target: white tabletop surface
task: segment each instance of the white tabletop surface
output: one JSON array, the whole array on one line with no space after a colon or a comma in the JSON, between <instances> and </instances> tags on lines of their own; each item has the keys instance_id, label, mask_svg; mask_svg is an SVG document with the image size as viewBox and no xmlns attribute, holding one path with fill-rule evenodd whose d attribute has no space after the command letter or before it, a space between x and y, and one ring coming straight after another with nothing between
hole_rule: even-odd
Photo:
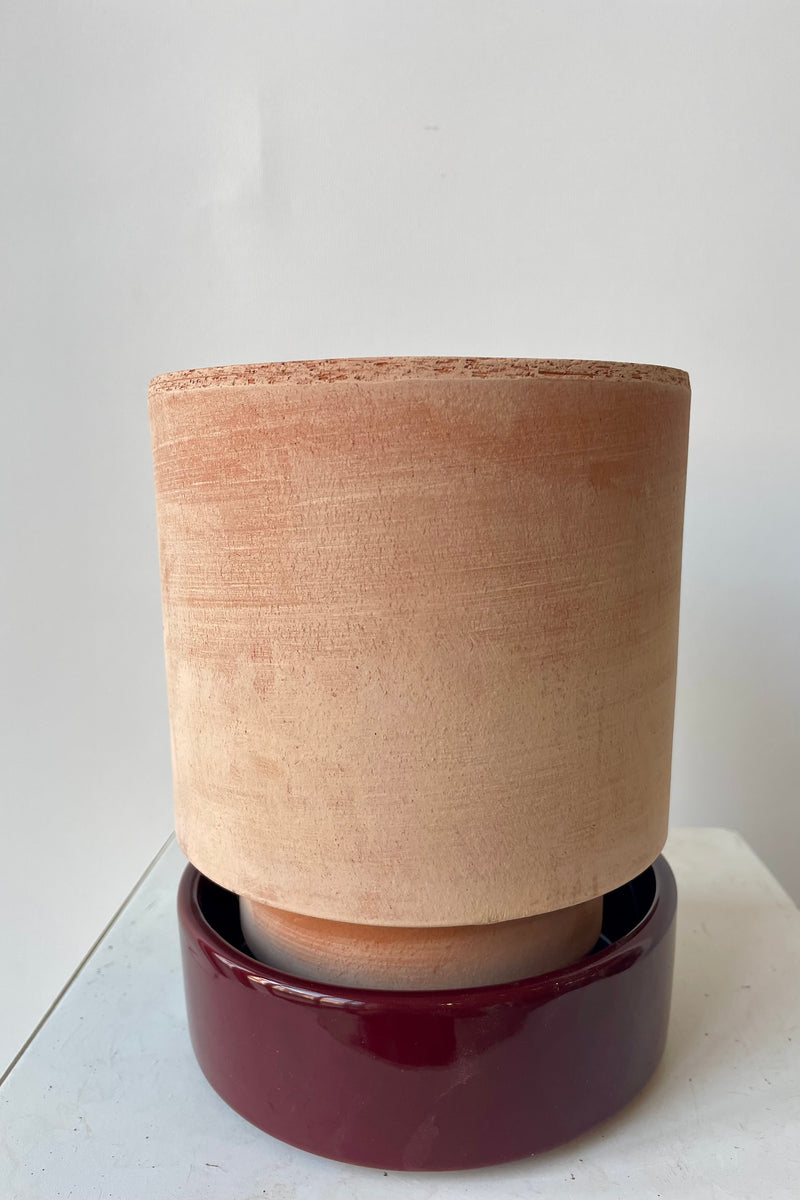
<instances>
[{"instance_id":1,"label":"white tabletop surface","mask_svg":"<svg viewBox=\"0 0 800 1200\"><path fill-rule=\"evenodd\" d=\"M560 1150L497 1168L449 1174L403 1174L340 1165L288 1147L255 1129L226 1106L206 1083L193 1058L186 1029L175 917L175 890L185 860L172 840L152 865L137 890L0 1086L0 1197L16 1200L178 1200L256 1200L392 1200L557 1198L630 1200L745 1197L763 1200L800 1197L800 912L740 837L723 829L673 830L666 852L679 882L676 976L669 1039L663 1063L644 1092L617 1116Z\"/></svg>"}]
</instances>

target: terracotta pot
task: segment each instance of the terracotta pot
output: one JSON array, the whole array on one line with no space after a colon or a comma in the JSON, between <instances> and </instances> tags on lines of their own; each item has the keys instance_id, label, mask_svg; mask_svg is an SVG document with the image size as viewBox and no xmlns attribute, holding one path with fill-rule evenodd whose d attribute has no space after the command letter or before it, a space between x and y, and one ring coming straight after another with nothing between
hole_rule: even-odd
<instances>
[{"instance_id":1,"label":"terracotta pot","mask_svg":"<svg viewBox=\"0 0 800 1200\"><path fill-rule=\"evenodd\" d=\"M181 372L156 378L150 389L178 838L189 859L210 879L242 896L269 927L271 909L336 923L405 928L500 925L583 904L592 915L564 959L586 952L599 926L599 898L653 863L666 835L674 697L689 393L686 374L659 366L547 360L387 359L273 364Z\"/></svg>"}]
</instances>

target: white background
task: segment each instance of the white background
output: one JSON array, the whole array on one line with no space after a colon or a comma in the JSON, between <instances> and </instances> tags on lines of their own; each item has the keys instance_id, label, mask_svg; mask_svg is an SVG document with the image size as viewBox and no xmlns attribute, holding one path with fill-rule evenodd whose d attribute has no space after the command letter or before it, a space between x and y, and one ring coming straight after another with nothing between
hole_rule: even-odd
<instances>
[{"instance_id":1,"label":"white background","mask_svg":"<svg viewBox=\"0 0 800 1200\"><path fill-rule=\"evenodd\" d=\"M171 820L168 735L146 394L148 377L168 369L246 361L379 354L457 354L601 358L663 363L690 371L693 395L672 813L675 824L725 824L741 831L797 899L800 894L799 579L798 398L800 114L800 7L793 3L513 2L509 0L270 2L7 0L0 14L3 262L0 278L2 313L2 657L0 905L0 1064L10 1058L169 831Z\"/></svg>"}]
</instances>

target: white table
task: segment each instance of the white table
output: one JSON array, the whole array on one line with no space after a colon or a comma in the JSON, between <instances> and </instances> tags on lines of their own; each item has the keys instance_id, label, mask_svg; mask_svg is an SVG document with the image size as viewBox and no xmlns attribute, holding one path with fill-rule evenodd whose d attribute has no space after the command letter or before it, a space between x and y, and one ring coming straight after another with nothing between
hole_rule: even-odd
<instances>
[{"instance_id":1,"label":"white table","mask_svg":"<svg viewBox=\"0 0 800 1200\"><path fill-rule=\"evenodd\" d=\"M170 840L121 912L0 1086L0 1196L5 1200L178 1200L252 1200L392 1200L557 1198L630 1200L749 1197L759 1200L800 1197L800 912L737 833L714 829L673 831L666 851L679 882L678 943L673 1011L665 1059L650 1084L624 1111L587 1135L548 1155L486 1170L441 1175L388 1173L333 1163L288 1147L255 1129L226 1107L206 1083L193 1058L186 1031L174 909L177 882L185 860Z\"/></svg>"}]
</instances>

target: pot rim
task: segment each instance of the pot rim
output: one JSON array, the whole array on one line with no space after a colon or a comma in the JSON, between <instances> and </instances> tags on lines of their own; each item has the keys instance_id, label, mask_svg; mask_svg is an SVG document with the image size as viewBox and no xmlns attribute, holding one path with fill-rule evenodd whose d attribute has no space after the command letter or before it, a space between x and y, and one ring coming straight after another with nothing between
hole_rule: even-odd
<instances>
[{"instance_id":1,"label":"pot rim","mask_svg":"<svg viewBox=\"0 0 800 1200\"><path fill-rule=\"evenodd\" d=\"M189 862L179 884L178 905L181 921L213 957L217 966L236 976L243 983L299 1003L335 1006L359 1011L384 1010L388 1007L419 1013L448 1009L452 1015L491 1006L520 1004L526 1007L628 969L634 960L648 953L666 935L677 908L677 890L674 876L663 855L617 892L653 873L653 896L646 913L617 940L569 965L530 978L494 984L450 989L408 991L341 986L307 979L273 968L239 950L222 936L205 915L200 897L200 888L209 887L235 895L203 875Z\"/></svg>"},{"instance_id":2,"label":"pot rim","mask_svg":"<svg viewBox=\"0 0 800 1200\"><path fill-rule=\"evenodd\" d=\"M333 384L353 382L516 379L521 378L574 378L622 383L641 383L672 386L689 391L689 375L681 369L667 366L616 361L544 358L388 356L294 360L184 369L158 375L150 381L149 390L151 396L177 392L252 386Z\"/></svg>"}]
</instances>

